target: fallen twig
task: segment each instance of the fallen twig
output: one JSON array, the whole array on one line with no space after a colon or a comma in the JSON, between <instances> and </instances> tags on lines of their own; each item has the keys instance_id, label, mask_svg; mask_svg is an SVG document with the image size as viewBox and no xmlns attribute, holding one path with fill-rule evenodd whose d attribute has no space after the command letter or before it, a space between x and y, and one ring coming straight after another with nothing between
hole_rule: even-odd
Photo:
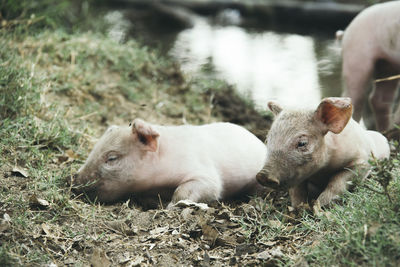
<instances>
[{"instance_id":1,"label":"fallen twig","mask_svg":"<svg viewBox=\"0 0 400 267\"><path fill-rule=\"evenodd\" d=\"M377 83L380 82L393 80L400 79L400 74L396 75L380 79L377 79L373 82Z\"/></svg>"}]
</instances>

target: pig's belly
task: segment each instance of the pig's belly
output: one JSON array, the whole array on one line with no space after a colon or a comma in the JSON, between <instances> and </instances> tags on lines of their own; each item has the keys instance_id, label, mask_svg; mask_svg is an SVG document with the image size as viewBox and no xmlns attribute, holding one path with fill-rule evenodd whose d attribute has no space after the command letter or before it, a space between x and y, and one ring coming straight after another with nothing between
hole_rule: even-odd
<instances>
[{"instance_id":1,"label":"pig's belly","mask_svg":"<svg viewBox=\"0 0 400 267\"><path fill-rule=\"evenodd\" d=\"M383 57L388 61L398 68L400 68L400 19L397 24L399 24L388 29L385 33L381 33L379 38L380 44L380 48L383 52Z\"/></svg>"}]
</instances>

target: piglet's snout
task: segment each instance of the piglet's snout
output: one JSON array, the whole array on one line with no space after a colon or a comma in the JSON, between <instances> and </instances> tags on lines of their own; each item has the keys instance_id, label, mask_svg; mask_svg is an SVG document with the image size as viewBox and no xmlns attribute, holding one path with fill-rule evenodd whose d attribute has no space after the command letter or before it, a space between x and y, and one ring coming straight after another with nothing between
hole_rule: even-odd
<instances>
[{"instance_id":1,"label":"piglet's snout","mask_svg":"<svg viewBox=\"0 0 400 267\"><path fill-rule=\"evenodd\" d=\"M264 186L276 189L279 187L280 183L280 181L276 178L272 176L271 177L265 169L262 169L256 176L256 178L259 183Z\"/></svg>"},{"instance_id":2,"label":"piglet's snout","mask_svg":"<svg viewBox=\"0 0 400 267\"><path fill-rule=\"evenodd\" d=\"M78 172L79 173L74 174L67 178L67 183L71 186L72 186L73 191L81 193L82 192L86 192L94 191L98 188L99 184L98 180L94 178L93 179L94 175L92 175L87 177Z\"/></svg>"}]
</instances>

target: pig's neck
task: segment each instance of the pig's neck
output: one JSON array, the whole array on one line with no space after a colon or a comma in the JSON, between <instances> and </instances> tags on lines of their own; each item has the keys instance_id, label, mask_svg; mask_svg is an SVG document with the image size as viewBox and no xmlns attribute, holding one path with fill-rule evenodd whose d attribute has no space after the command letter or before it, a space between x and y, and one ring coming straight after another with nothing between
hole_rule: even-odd
<instances>
[{"instance_id":1,"label":"pig's neck","mask_svg":"<svg viewBox=\"0 0 400 267\"><path fill-rule=\"evenodd\" d=\"M184 178L184 173L183 169L185 164L183 161L183 156L178 152L184 148L176 146L179 145L179 140L176 140L175 136L169 134L168 127L157 126L157 130L160 134L158 141L158 148L156 152L146 153L145 157L146 167L143 177L146 177L146 187L151 188L164 187L169 187L174 188L179 185Z\"/></svg>"}]
</instances>

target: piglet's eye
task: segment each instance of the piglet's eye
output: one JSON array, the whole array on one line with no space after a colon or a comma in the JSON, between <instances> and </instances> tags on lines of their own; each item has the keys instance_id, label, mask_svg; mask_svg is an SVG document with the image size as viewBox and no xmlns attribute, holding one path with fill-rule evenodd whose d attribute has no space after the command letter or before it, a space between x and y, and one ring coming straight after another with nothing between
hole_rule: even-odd
<instances>
[{"instance_id":1,"label":"piglet's eye","mask_svg":"<svg viewBox=\"0 0 400 267\"><path fill-rule=\"evenodd\" d=\"M309 147L308 149L309 142L307 141L309 141L307 137L305 136L301 136L297 141L296 145L296 149L302 152L304 152L308 151Z\"/></svg>"},{"instance_id":2,"label":"piglet's eye","mask_svg":"<svg viewBox=\"0 0 400 267\"><path fill-rule=\"evenodd\" d=\"M119 158L119 156L114 154L107 156L106 161L107 164L112 164L116 162Z\"/></svg>"},{"instance_id":3,"label":"piglet's eye","mask_svg":"<svg viewBox=\"0 0 400 267\"><path fill-rule=\"evenodd\" d=\"M297 147L297 148L301 148L307 146L308 142L306 140L302 140L298 142Z\"/></svg>"}]
</instances>

